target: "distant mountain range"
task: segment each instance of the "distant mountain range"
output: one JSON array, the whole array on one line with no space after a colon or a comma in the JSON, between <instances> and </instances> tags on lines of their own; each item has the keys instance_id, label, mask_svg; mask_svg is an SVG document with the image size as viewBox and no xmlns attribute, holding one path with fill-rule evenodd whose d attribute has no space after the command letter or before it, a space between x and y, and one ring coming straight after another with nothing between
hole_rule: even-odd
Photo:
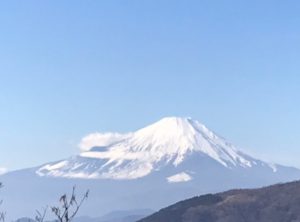
<instances>
[{"instance_id":1,"label":"distant mountain range","mask_svg":"<svg viewBox=\"0 0 300 222\"><path fill-rule=\"evenodd\" d=\"M81 214L97 217L111 211L137 209L142 208L157 209L183 199L208 192L216 192L234 188L249 188L300 179L300 169L268 163L246 154L222 137L218 135L199 122L188 118L168 117L135 132L124 134L107 134L105 146L100 141L98 146L91 147L78 155L62 160L27 169L7 173L0 176L0 180L6 186L1 191L4 201L4 207L13 218L32 215L36 210L46 205L52 205L56 202L60 194L70 191L73 185L77 185L79 193L90 188L91 194L89 199L82 209Z\"/></svg>"},{"instance_id":2,"label":"distant mountain range","mask_svg":"<svg viewBox=\"0 0 300 222\"><path fill-rule=\"evenodd\" d=\"M233 190L227 192L215 194L209 194L182 201L163 209L148 217L140 220L137 222L164 222L168 221L177 222L295 222L300 221L300 182L292 182L285 184L280 184L262 188L261 189Z\"/></svg>"},{"instance_id":3,"label":"distant mountain range","mask_svg":"<svg viewBox=\"0 0 300 222\"><path fill-rule=\"evenodd\" d=\"M94 217L96 218L84 216L74 218L74 222L136 222L136 221L145 217L153 213L153 211L149 209L140 209L140 210L120 211L114 211L100 217ZM14 221L17 222L36 222L35 220L31 218L24 217ZM47 222L57 222L54 220L50 220L52 221L44 221Z\"/></svg>"}]
</instances>

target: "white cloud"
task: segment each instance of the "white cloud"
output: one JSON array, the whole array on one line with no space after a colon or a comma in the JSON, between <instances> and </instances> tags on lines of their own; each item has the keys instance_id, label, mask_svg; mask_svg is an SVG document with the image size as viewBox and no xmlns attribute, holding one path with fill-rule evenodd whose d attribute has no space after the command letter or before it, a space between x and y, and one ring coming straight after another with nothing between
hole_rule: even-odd
<instances>
[{"instance_id":1,"label":"white cloud","mask_svg":"<svg viewBox=\"0 0 300 222\"><path fill-rule=\"evenodd\" d=\"M0 168L0 175L4 174L8 171L7 168L1 167Z\"/></svg>"},{"instance_id":2,"label":"white cloud","mask_svg":"<svg viewBox=\"0 0 300 222\"><path fill-rule=\"evenodd\" d=\"M93 133L88 135L83 138L82 139L79 145L79 147L82 152L87 151L96 146L108 146L112 144L120 141L128 137L131 134L127 134L113 133L109 132L107 133Z\"/></svg>"}]
</instances>

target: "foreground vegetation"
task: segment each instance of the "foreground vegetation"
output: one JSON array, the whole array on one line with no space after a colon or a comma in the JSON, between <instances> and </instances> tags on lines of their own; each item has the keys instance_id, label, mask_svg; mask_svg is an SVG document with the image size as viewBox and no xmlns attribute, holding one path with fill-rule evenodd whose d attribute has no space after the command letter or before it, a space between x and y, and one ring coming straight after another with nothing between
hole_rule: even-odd
<instances>
[{"instance_id":1,"label":"foreground vegetation","mask_svg":"<svg viewBox=\"0 0 300 222\"><path fill-rule=\"evenodd\" d=\"M86 191L80 199L77 198L76 191L76 187L74 186L71 193L70 198L67 194L63 194L59 199L59 204L56 206L45 207L42 211L36 210L36 214L35 219L36 222L44 222L49 210L52 214L55 219L54 220L54 221L59 222L71 222L75 218L85 200L87 199L89 194L89 190ZM0 222L5 222L6 215L6 211L0 210ZM3 186L1 182L0 184L0 188L4 187ZM3 201L1 199L0 204L1 206Z\"/></svg>"}]
</instances>

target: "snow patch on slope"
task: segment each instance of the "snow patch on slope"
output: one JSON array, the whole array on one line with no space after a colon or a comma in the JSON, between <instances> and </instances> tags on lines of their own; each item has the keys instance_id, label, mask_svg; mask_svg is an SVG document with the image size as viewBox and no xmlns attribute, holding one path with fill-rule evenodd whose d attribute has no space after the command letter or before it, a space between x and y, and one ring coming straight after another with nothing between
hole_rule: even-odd
<instances>
[{"instance_id":1,"label":"snow patch on slope","mask_svg":"<svg viewBox=\"0 0 300 222\"><path fill-rule=\"evenodd\" d=\"M170 184L171 183L186 182L191 180L193 178L190 175L184 172L183 172L176 174L167 178L167 180Z\"/></svg>"}]
</instances>

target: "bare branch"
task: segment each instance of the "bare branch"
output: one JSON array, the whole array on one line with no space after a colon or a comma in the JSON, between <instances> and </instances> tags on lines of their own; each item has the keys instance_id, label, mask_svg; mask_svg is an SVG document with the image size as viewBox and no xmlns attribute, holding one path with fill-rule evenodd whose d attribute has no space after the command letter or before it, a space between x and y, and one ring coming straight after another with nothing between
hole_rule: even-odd
<instances>
[{"instance_id":1,"label":"bare branch","mask_svg":"<svg viewBox=\"0 0 300 222\"><path fill-rule=\"evenodd\" d=\"M55 206L51 207L52 212L53 212L56 217L58 222L68 222L72 221L77 214L83 203L88 197L88 195L89 191L86 191L84 195L80 200L79 202L77 201L76 192L76 187L74 186L72 190L71 196L70 198L65 194L60 197L59 201L61 205L62 206Z\"/></svg>"},{"instance_id":2,"label":"bare branch","mask_svg":"<svg viewBox=\"0 0 300 222\"><path fill-rule=\"evenodd\" d=\"M0 222L4 222L5 220L6 212L0 212ZM1 187L2 189L3 185L0 181L0 189ZM0 205L2 205L3 201L1 199L0 201Z\"/></svg>"},{"instance_id":3,"label":"bare branch","mask_svg":"<svg viewBox=\"0 0 300 222\"><path fill-rule=\"evenodd\" d=\"M5 215L7 215L3 212L1 212L0 215L0 221L4 222L5 220Z\"/></svg>"},{"instance_id":4,"label":"bare branch","mask_svg":"<svg viewBox=\"0 0 300 222\"><path fill-rule=\"evenodd\" d=\"M37 222L43 222L45 218L48 208L47 206L45 209L44 207L42 214L40 211L36 210L36 214L35 219Z\"/></svg>"}]
</instances>

